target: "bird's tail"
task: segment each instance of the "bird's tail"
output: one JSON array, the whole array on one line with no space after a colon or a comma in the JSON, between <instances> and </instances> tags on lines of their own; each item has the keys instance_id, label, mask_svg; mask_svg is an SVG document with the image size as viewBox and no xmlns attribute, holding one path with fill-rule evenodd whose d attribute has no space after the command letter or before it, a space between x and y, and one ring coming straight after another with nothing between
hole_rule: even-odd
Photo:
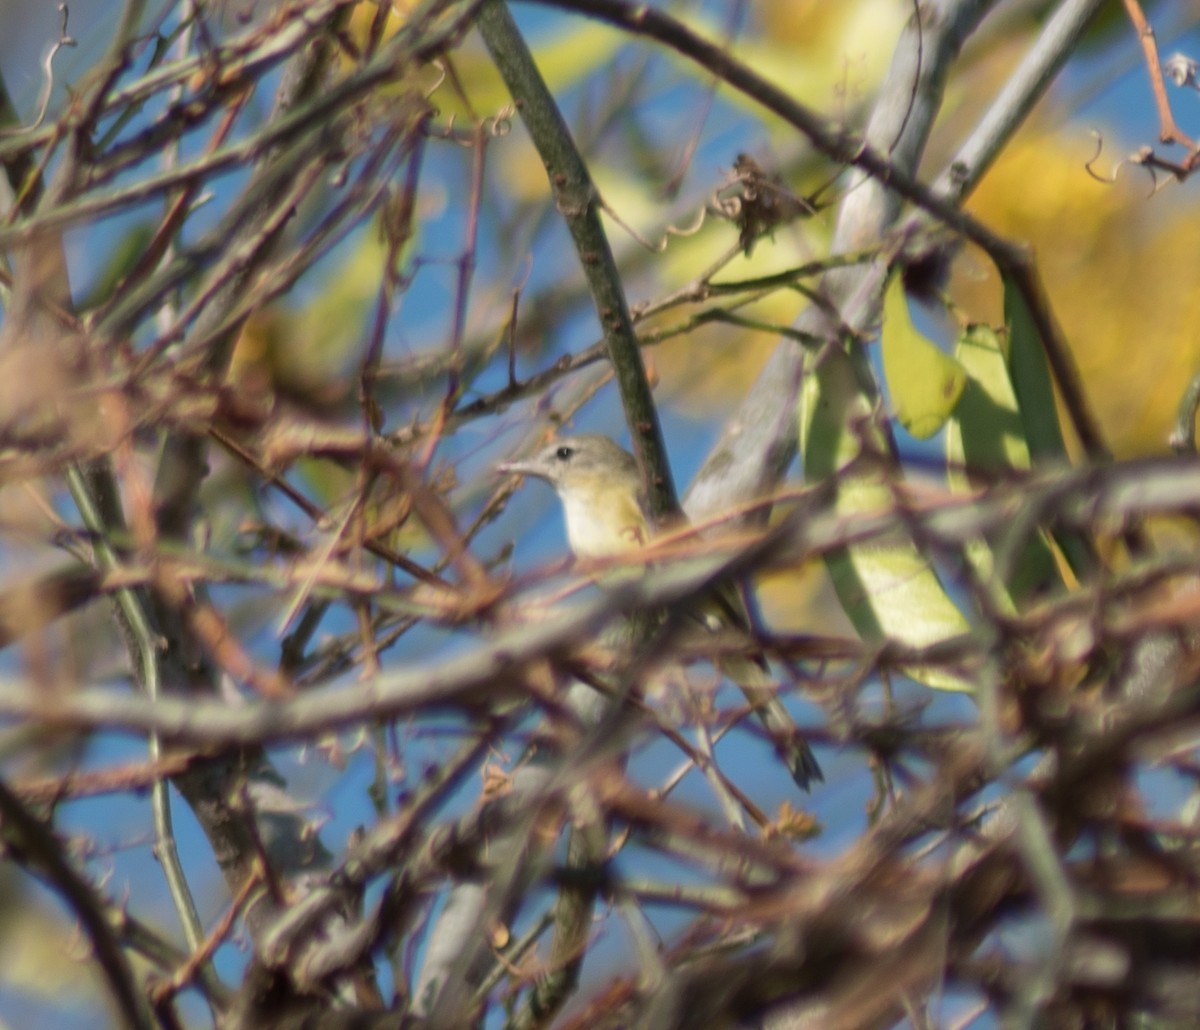
<instances>
[{"instance_id":1,"label":"bird's tail","mask_svg":"<svg viewBox=\"0 0 1200 1030\"><path fill-rule=\"evenodd\" d=\"M719 664L722 673L735 683L741 690L770 737L780 757L785 761L794 780L802 790L809 791L813 782L823 782L824 777L811 748L774 692L773 683L763 664L743 657L733 657L722 660Z\"/></svg>"}]
</instances>

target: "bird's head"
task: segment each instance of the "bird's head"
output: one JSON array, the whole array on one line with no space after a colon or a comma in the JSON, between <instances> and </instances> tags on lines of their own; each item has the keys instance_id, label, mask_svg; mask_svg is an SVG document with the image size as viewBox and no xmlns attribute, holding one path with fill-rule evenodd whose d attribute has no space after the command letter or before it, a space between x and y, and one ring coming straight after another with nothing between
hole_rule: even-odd
<instances>
[{"instance_id":1,"label":"bird's head","mask_svg":"<svg viewBox=\"0 0 1200 1030\"><path fill-rule=\"evenodd\" d=\"M500 464L499 471L537 477L554 487L564 508L569 542L575 555L582 558L604 557L644 546L649 535L642 499L642 480L634 457L608 437L597 434L585 434L550 441L528 459Z\"/></svg>"}]
</instances>

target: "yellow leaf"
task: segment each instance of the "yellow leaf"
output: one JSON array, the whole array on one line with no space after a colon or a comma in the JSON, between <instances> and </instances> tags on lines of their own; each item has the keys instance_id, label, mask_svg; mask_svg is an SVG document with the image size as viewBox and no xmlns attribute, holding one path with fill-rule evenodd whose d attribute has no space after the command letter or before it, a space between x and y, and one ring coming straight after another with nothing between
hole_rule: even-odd
<instances>
[{"instance_id":1,"label":"yellow leaf","mask_svg":"<svg viewBox=\"0 0 1200 1030\"><path fill-rule=\"evenodd\" d=\"M1200 365L1200 336L1193 330L1200 318L1200 292L1193 287L1200 273L1200 248L1195 247L1192 213L1200 209L1194 192L1167 189L1148 200L1146 180L1126 165L1113 183L1097 182L1081 166L1092 154L1086 132L1093 123L1064 123L1061 109L1038 116L1003 153L969 203L969 209L998 233L1031 246L1056 319L1080 373L1084 391L1101 424L1105 440L1119 459L1165 451L1184 385ZM950 296L972 319L997 323L1004 319L1004 287L990 263L968 248L956 262ZM1097 167L1104 175L1113 170L1121 146L1133 147L1120 133L1101 127L1106 146Z\"/></svg>"},{"instance_id":2,"label":"yellow leaf","mask_svg":"<svg viewBox=\"0 0 1200 1030\"><path fill-rule=\"evenodd\" d=\"M970 475L981 474L985 477L1009 471L1030 469L1031 462L1016 395L1009 374L1003 338L989 326L977 324L968 327L958 340L955 355L969 374L969 381L947 430L946 447L948 463L948 479L953 487L965 490L971 486Z\"/></svg>"},{"instance_id":3,"label":"yellow leaf","mask_svg":"<svg viewBox=\"0 0 1200 1030\"><path fill-rule=\"evenodd\" d=\"M825 555L828 572L843 608L861 637L870 642L894 641L910 648L924 648L969 632L971 626L944 589L932 565L910 536L899 532L882 539L835 549ZM870 424L872 400L861 391L861 373L854 363L865 360L860 354L835 347L805 380L800 405L800 444L806 478L811 482L837 479L836 513L850 517L892 510L896 501L892 483L879 473L847 470L863 449L862 426L875 436L871 445L880 450L888 444ZM915 680L938 690L971 691L971 680L938 665L908 666L901 671Z\"/></svg>"},{"instance_id":4,"label":"yellow leaf","mask_svg":"<svg viewBox=\"0 0 1200 1030\"><path fill-rule=\"evenodd\" d=\"M881 342L884 371L897 419L915 438L927 438L939 431L954 410L966 384L967 374L961 363L946 354L916 329L911 320L900 274L894 271L886 287L883 306L883 325Z\"/></svg>"}]
</instances>

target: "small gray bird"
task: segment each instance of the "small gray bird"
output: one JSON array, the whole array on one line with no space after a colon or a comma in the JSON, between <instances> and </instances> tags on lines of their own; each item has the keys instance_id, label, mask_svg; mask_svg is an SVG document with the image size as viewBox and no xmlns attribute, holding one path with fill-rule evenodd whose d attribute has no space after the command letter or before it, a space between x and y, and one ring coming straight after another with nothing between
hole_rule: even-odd
<instances>
[{"instance_id":1,"label":"small gray bird","mask_svg":"<svg viewBox=\"0 0 1200 1030\"><path fill-rule=\"evenodd\" d=\"M644 506L641 477L634 457L605 435L588 434L551 441L529 459L501 464L500 471L537 477L553 486L563 507L569 545L576 558L592 559L617 556L646 546L653 532ZM786 762L795 782L804 790L824 778L813 753L775 693L764 657L753 659L733 655L719 660L719 669L741 689ZM709 592L701 603L695 617L713 631L727 625L748 633L749 622L742 597L730 583Z\"/></svg>"}]
</instances>

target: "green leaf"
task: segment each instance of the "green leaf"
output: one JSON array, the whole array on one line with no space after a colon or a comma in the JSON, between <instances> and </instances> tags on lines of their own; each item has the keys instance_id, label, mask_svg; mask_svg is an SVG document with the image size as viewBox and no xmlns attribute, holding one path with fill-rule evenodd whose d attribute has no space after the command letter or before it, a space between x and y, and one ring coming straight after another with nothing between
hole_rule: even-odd
<instances>
[{"instance_id":1,"label":"green leaf","mask_svg":"<svg viewBox=\"0 0 1200 1030\"><path fill-rule=\"evenodd\" d=\"M966 490L980 482L989 482L1002 473L1030 469L1031 459L1015 391L1009 374L1008 357L1001 337L993 328L983 325L968 326L957 342L955 355L968 374L966 387L946 431L947 478L953 489ZM1031 536L1016 559L1003 586L996 582L995 560L990 545L982 538L967 545L966 553L984 583L993 587L996 603L1011 613L1017 609L1015 604L1057 577L1057 565L1045 537L1039 532Z\"/></svg>"},{"instance_id":2,"label":"green leaf","mask_svg":"<svg viewBox=\"0 0 1200 1030\"><path fill-rule=\"evenodd\" d=\"M971 625L947 594L931 564L908 536L898 531L889 538L831 551L825 561L840 602L860 636L871 644L892 641L911 648L923 648L968 633ZM877 513L894 509L895 498L891 483L875 463L869 463L870 471L847 471L865 445L880 454L888 454L891 443L872 416L874 402L864 384L869 374L862 354L835 347L826 353L805 381L800 403L800 446L806 478L811 482L836 479L838 488L834 504L836 513L848 515ZM903 668L904 674L934 689L971 691L971 682L943 668L919 665Z\"/></svg>"},{"instance_id":3,"label":"green leaf","mask_svg":"<svg viewBox=\"0 0 1200 1030\"><path fill-rule=\"evenodd\" d=\"M1004 293L1004 306L1010 341L1009 370L1032 462L1066 463L1068 457L1058 417L1052 381L1041 335L1021 292L1011 277L1005 273L1002 277ZM1096 564L1094 550L1086 537L1074 532L1056 532L1053 536L1075 575L1082 579L1092 571Z\"/></svg>"},{"instance_id":4,"label":"green leaf","mask_svg":"<svg viewBox=\"0 0 1200 1030\"><path fill-rule=\"evenodd\" d=\"M1013 385L1031 457L1036 462L1048 460L1063 461L1067 454L1058 418L1052 382L1040 334L1021 292L1009 276L1005 274L1002 278L1004 294L1004 312L1010 340L1009 366Z\"/></svg>"},{"instance_id":5,"label":"green leaf","mask_svg":"<svg viewBox=\"0 0 1200 1030\"><path fill-rule=\"evenodd\" d=\"M967 376L961 365L917 330L911 319L900 273L892 272L884 294L881 344L884 371L897 419L915 437L924 439L932 436L942 428L957 404L965 385Z\"/></svg>"},{"instance_id":6,"label":"green leaf","mask_svg":"<svg viewBox=\"0 0 1200 1030\"><path fill-rule=\"evenodd\" d=\"M967 487L974 476L989 477L1006 471L1030 469L1031 460L1017 399L1009 373L1007 357L999 334L987 325L971 325L963 332L956 345L955 356L968 376L961 398L947 429L946 447L951 485Z\"/></svg>"}]
</instances>

